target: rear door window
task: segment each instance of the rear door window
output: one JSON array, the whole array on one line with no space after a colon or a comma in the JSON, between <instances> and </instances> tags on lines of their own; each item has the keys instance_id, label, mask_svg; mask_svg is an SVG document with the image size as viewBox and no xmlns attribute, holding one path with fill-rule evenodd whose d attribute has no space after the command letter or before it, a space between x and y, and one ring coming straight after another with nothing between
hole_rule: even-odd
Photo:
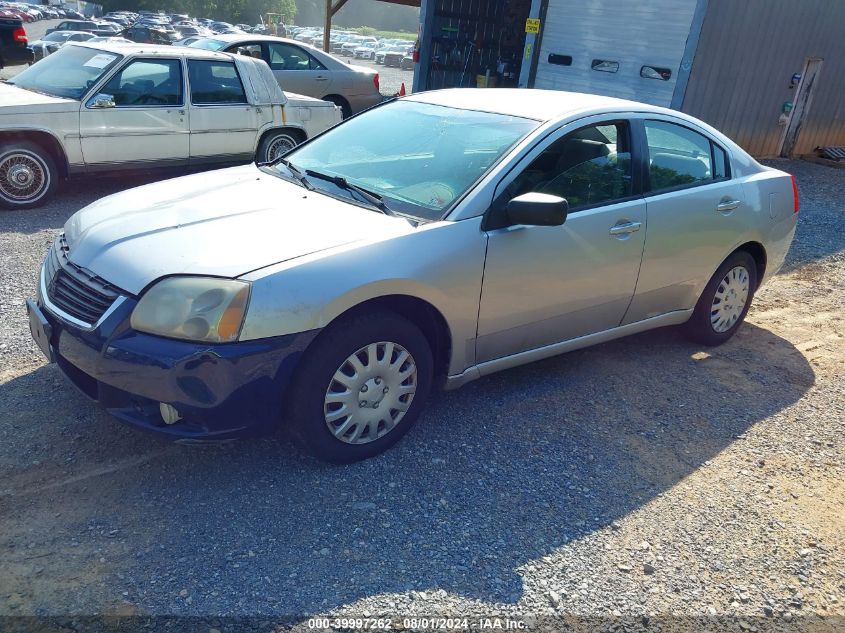
<instances>
[{"instance_id":1,"label":"rear door window","mask_svg":"<svg viewBox=\"0 0 845 633\"><path fill-rule=\"evenodd\" d=\"M188 68L192 103L199 105L246 104L247 100L243 86L233 62L202 60L188 60Z\"/></svg>"},{"instance_id":2,"label":"rear door window","mask_svg":"<svg viewBox=\"0 0 845 633\"><path fill-rule=\"evenodd\" d=\"M272 70L280 71L301 70L322 70L326 68L305 50L297 46L285 43L270 42L268 45L268 62Z\"/></svg>"},{"instance_id":3,"label":"rear door window","mask_svg":"<svg viewBox=\"0 0 845 633\"><path fill-rule=\"evenodd\" d=\"M652 192L658 192L705 184L729 177L729 167L726 152L707 137L686 127L667 121L644 121L649 153L649 166L650 188Z\"/></svg>"}]
</instances>

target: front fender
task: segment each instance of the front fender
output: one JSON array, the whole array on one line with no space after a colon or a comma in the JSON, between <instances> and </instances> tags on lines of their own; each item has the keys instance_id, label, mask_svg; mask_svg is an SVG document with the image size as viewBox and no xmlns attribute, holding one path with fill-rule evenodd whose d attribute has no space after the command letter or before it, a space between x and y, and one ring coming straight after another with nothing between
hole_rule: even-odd
<instances>
[{"instance_id":1,"label":"front fender","mask_svg":"<svg viewBox=\"0 0 845 633\"><path fill-rule=\"evenodd\" d=\"M288 261L244 276L253 284L248 312L240 340L264 338L325 328L346 311L369 300L390 295L403 295L420 299L430 304L442 314L450 330L453 344L449 374L459 373L474 362L475 340L487 237L480 230L480 217L458 222L441 222L424 225L408 233L373 242L361 242Z\"/></svg>"},{"instance_id":2,"label":"front fender","mask_svg":"<svg viewBox=\"0 0 845 633\"><path fill-rule=\"evenodd\" d=\"M43 135L49 137L61 151L68 166L84 164L81 150L78 125L73 124L61 125L58 132L42 126L22 124L12 121L0 121L0 136L7 133L22 136L29 134L36 135ZM57 113L53 115L55 122L61 123L64 113ZM78 124L78 116L74 117L71 114L69 123L74 121Z\"/></svg>"}]
</instances>

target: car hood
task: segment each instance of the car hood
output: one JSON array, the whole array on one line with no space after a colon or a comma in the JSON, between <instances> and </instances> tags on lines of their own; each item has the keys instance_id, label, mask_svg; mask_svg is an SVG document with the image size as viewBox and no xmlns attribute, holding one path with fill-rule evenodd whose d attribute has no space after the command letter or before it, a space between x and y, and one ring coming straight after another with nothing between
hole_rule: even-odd
<instances>
[{"instance_id":1,"label":"car hood","mask_svg":"<svg viewBox=\"0 0 845 633\"><path fill-rule=\"evenodd\" d=\"M78 110L79 102L71 99L51 96L23 89L7 83L0 83L0 115L9 114L24 114L71 111Z\"/></svg>"},{"instance_id":2,"label":"car hood","mask_svg":"<svg viewBox=\"0 0 845 633\"><path fill-rule=\"evenodd\" d=\"M264 172L252 165L177 178L132 189L101 199L73 215L64 227L71 260L135 296L159 277L180 274L210 275L233 278L281 262L352 243L379 241L415 230L410 222L304 189L300 186Z\"/></svg>"}]
</instances>

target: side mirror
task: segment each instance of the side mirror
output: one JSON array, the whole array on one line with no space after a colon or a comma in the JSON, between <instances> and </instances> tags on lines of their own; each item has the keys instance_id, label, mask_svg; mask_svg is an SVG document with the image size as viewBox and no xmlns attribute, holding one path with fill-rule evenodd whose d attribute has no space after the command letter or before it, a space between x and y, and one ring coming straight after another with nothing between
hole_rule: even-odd
<instances>
[{"instance_id":1,"label":"side mirror","mask_svg":"<svg viewBox=\"0 0 845 633\"><path fill-rule=\"evenodd\" d=\"M101 109L106 108L114 108L116 104L112 95L102 93L94 96L89 102L88 107Z\"/></svg>"},{"instance_id":2,"label":"side mirror","mask_svg":"<svg viewBox=\"0 0 845 633\"><path fill-rule=\"evenodd\" d=\"M567 218L569 205L566 199L551 195L534 192L530 192L512 199L506 206L506 214L511 224L519 224L531 226L562 226Z\"/></svg>"}]
</instances>

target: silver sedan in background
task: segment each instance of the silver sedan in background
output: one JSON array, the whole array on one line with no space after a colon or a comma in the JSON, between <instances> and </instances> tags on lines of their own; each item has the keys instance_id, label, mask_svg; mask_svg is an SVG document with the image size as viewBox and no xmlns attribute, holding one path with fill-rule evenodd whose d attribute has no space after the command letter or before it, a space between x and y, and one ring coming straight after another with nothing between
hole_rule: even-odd
<instances>
[{"instance_id":1,"label":"silver sedan in background","mask_svg":"<svg viewBox=\"0 0 845 633\"><path fill-rule=\"evenodd\" d=\"M32 334L47 356L78 386L127 423L184 441L220 440L271 430L284 422L317 457L338 463L364 459L387 449L408 431L435 386L454 388L493 372L657 327L681 325L693 340L705 345L724 344L739 328L759 287L780 269L795 232L799 198L789 174L762 166L720 132L680 112L599 96L551 91L501 90L447 90L421 93L370 110L299 146L271 164L252 165L165 181L101 199L71 217L42 266L37 302L28 302Z\"/></svg>"},{"instance_id":2,"label":"silver sedan in background","mask_svg":"<svg viewBox=\"0 0 845 633\"><path fill-rule=\"evenodd\" d=\"M46 35L42 39L30 42L28 46L34 52L34 61L38 61L43 58L59 50L65 43L72 42L81 42L88 41L96 37L94 33L82 31L55 31Z\"/></svg>"},{"instance_id":3,"label":"silver sedan in background","mask_svg":"<svg viewBox=\"0 0 845 633\"><path fill-rule=\"evenodd\" d=\"M348 64L321 50L298 41L278 37L249 34L215 35L192 42L189 46L252 56L263 59L268 64L284 90L333 102L341 108L344 118L380 103L383 99L379 87L379 74L370 68Z\"/></svg>"}]
</instances>

